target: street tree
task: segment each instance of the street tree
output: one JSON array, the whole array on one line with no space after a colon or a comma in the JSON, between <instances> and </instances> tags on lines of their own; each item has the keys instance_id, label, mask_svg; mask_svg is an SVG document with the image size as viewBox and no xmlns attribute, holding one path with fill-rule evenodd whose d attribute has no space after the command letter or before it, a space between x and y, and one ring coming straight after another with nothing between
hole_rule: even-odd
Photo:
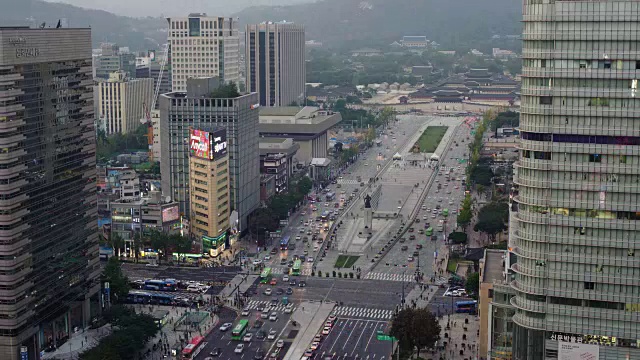
<instances>
[{"instance_id":1,"label":"street tree","mask_svg":"<svg viewBox=\"0 0 640 360\"><path fill-rule=\"evenodd\" d=\"M120 260L115 257L111 257L107 262L102 275L103 281L109 283L111 302L113 303L117 303L119 299L125 299L130 289L129 281L122 271Z\"/></svg>"},{"instance_id":2,"label":"street tree","mask_svg":"<svg viewBox=\"0 0 640 360\"><path fill-rule=\"evenodd\" d=\"M453 233L449 234L449 239L451 243L456 244L466 244L467 242L467 234L462 232L451 232Z\"/></svg>"},{"instance_id":3,"label":"street tree","mask_svg":"<svg viewBox=\"0 0 640 360\"><path fill-rule=\"evenodd\" d=\"M479 273L475 272L472 272L467 278L465 285L465 290L469 293L470 293L473 298L476 299L478 298L480 282Z\"/></svg>"},{"instance_id":4,"label":"street tree","mask_svg":"<svg viewBox=\"0 0 640 360\"><path fill-rule=\"evenodd\" d=\"M440 338L440 334L441 328L435 316L430 311L425 308L408 308L400 311L393 317L392 321L390 334L398 339L400 347L405 351L413 353L415 347L417 350L417 356L419 359L421 349L428 348L432 348Z\"/></svg>"},{"instance_id":5,"label":"street tree","mask_svg":"<svg viewBox=\"0 0 640 360\"><path fill-rule=\"evenodd\" d=\"M458 225L462 227L464 233L466 233L466 229L468 225L469 225L471 221L473 216L472 211L472 202L471 195L467 194L464 199L462 204L461 209L457 217L457 221Z\"/></svg>"},{"instance_id":6,"label":"street tree","mask_svg":"<svg viewBox=\"0 0 640 360\"><path fill-rule=\"evenodd\" d=\"M279 220L276 216L273 211L267 208L259 208L250 215L249 220L249 224L248 229L250 234L255 237L259 239L261 235L268 231L276 231L279 225Z\"/></svg>"},{"instance_id":7,"label":"street tree","mask_svg":"<svg viewBox=\"0 0 640 360\"><path fill-rule=\"evenodd\" d=\"M165 261L171 244L170 243L169 235L166 232L153 229L150 234L150 238L151 246L155 249L163 252L159 257L159 264L163 258Z\"/></svg>"},{"instance_id":8,"label":"street tree","mask_svg":"<svg viewBox=\"0 0 640 360\"><path fill-rule=\"evenodd\" d=\"M140 232L135 232L134 236L133 237L133 242L132 246L134 251L134 256L136 264L137 263L139 259L140 248L141 250L143 243L143 241L142 236Z\"/></svg>"},{"instance_id":9,"label":"street tree","mask_svg":"<svg viewBox=\"0 0 640 360\"><path fill-rule=\"evenodd\" d=\"M187 237L182 235L179 233L174 233L169 235L169 241L170 247L172 247L177 253L182 254L190 253L192 248L192 240Z\"/></svg>"},{"instance_id":10,"label":"street tree","mask_svg":"<svg viewBox=\"0 0 640 360\"><path fill-rule=\"evenodd\" d=\"M121 252L121 250L124 246L124 240L119 234L119 233L114 232L112 228L109 234L109 241L112 248L114 252L114 255L119 257Z\"/></svg>"},{"instance_id":11,"label":"street tree","mask_svg":"<svg viewBox=\"0 0 640 360\"><path fill-rule=\"evenodd\" d=\"M313 186L313 182L312 181L309 177L305 176L298 180L297 187L297 191L303 195L304 195L308 194L311 190Z\"/></svg>"},{"instance_id":12,"label":"street tree","mask_svg":"<svg viewBox=\"0 0 640 360\"><path fill-rule=\"evenodd\" d=\"M478 215L478 220L474 228L475 231L480 231L486 233L491 240L494 241L497 234L507 229L507 225L509 210L509 205L505 202L494 202L484 206L484 207L479 210Z\"/></svg>"}]
</instances>

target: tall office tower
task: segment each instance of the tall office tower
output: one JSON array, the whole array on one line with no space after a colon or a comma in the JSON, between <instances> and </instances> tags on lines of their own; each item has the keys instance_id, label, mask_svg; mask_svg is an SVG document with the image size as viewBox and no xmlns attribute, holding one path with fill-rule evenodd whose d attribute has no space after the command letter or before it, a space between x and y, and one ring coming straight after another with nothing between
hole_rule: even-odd
<instances>
[{"instance_id":1,"label":"tall office tower","mask_svg":"<svg viewBox=\"0 0 640 360\"><path fill-rule=\"evenodd\" d=\"M220 17L210 17L203 13L194 13L187 17L175 18L167 18L169 23L168 42L171 50L172 70L172 92L186 92L186 79L191 78L217 77L225 82L239 83L239 43L237 19Z\"/></svg>"},{"instance_id":2,"label":"tall office tower","mask_svg":"<svg viewBox=\"0 0 640 360\"><path fill-rule=\"evenodd\" d=\"M288 106L295 102L299 104L304 100L304 96L306 80L305 59L305 31L303 26L285 22L272 23L268 22L255 25L246 25L245 40L246 85L249 92L258 92L261 106Z\"/></svg>"},{"instance_id":3,"label":"tall office tower","mask_svg":"<svg viewBox=\"0 0 640 360\"><path fill-rule=\"evenodd\" d=\"M230 215L230 195L229 158L227 154L227 146L226 129L213 130L191 129L189 141L190 153L190 202L191 208L189 224L191 228L190 233L201 245L201 252L209 254L213 257L219 256L226 249L228 231L230 230L229 221Z\"/></svg>"},{"instance_id":4,"label":"tall office tower","mask_svg":"<svg viewBox=\"0 0 640 360\"><path fill-rule=\"evenodd\" d=\"M91 62L91 29L32 29L25 27L0 27L0 141L2 145L0 156L0 198L0 275L0 359L16 360L22 358L39 359L40 351L53 346L58 347L76 328L87 326L100 307L98 301L100 271L98 253L95 138Z\"/></svg>"},{"instance_id":5,"label":"tall office tower","mask_svg":"<svg viewBox=\"0 0 640 360\"><path fill-rule=\"evenodd\" d=\"M640 70L637 35L639 30L640 1L598 1L524 0L523 5L524 23L520 158L516 165L514 203L512 207L510 249L518 258L512 268L516 274L512 286L518 294L510 302L518 309L514 317L513 359L640 359L640 216L640 100L637 93Z\"/></svg>"},{"instance_id":6,"label":"tall office tower","mask_svg":"<svg viewBox=\"0 0 640 360\"><path fill-rule=\"evenodd\" d=\"M232 209L238 212L238 224L231 224L231 227L243 231L247 229L247 219L250 213L258 207L260 199L259 149L258 138L259 107L257 94L253 93L231 98L211 96L218 88L218 81L213 77L203 79L188 79L186 92L174 92L160 96L160 111L161 165L162 188L164 193L180 204L180 210L184 215L190 216L189 193L189 128L204 129L214 127L227 129L227 136Z\"/></svg>"},{"instance_id":7,"label":"tall office tower","mask_svg":"<svg viewBox=\"0 0 640 360\"><path fill-rule=\"evenodd\" d=\"M150 107L153 93L153 80L149 78L135 79L128 79L126 75L122 70L111 74L109 81L100 81L96 88L98 100L98 104L97 108L99 112L100 125L107 135L118 133L124 134L134 132L141 124L140 120L145 117L145 108Z\"/></svg>"},{"instance_id":8,"label":"tall office tower","mask_svg":"<svg viewBox=\"0 0 640 360\"><path fill-rule=\"evenodd\" d=\"M118 45L109 43L102 43L101 48L102 54L95 57L95 62L93 65L95 68L95 74L96 78L109 79L111 73L118 71L124 71L130 79L136 78L136 55L125 51L122 51Z\"/></svg>"}]
</instances>

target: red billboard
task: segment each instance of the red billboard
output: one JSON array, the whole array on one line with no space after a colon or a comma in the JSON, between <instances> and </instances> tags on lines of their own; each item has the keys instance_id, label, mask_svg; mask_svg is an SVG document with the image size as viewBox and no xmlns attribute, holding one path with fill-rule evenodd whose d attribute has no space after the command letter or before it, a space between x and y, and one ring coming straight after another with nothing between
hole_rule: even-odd
<instances>
[{"instance_id":1,"label":"red billboard","mask_svg":"<svg viewBox=\"0 0 640 360\"><path fill-rule=\"evenodd\" d=\"M192 156L209 160L210 158L210 133L206 131L194 129L190 129L190 152Z\"/></svg>"}]
</instances>

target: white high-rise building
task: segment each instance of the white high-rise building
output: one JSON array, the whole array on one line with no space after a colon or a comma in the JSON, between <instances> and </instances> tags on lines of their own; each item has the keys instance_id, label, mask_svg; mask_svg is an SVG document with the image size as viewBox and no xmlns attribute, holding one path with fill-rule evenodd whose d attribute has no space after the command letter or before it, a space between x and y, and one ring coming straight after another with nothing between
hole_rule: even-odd
<instances>
[{"instance_id":1,"label":"white high-rise building","mask_svg":"<svg viewBox=\"0 0 640 360\"><path fill-rule=\"evenodd\" d=\"M523 5L523 37L519 159L515 166L513 202L511 209L509 250L518 258L511 268L516 274L511 284L517 295L509 301L516 309L513 322L513 360L585 359L614 360L640 358L640 100L637 93L640 74L640 58L638 36L640 29L640 2L621 0L568 1L562 0L524 0Z\"/></svg>"},{"instance_id":2,"label":"white high-rise building","mask_svg":"<svg viewBox=\"0 0 640 360\"><path fill-rule=\"evenodd\" d=\"M151 101L153 93L153 79L148 78L140 79L128 79L126 73L122 71L118 71L111 74L108 81L99 82L96 88L97 94L97 108L100 122L99 126L108 135L116 133L126 134L134 131L141 125L140 121L145 115L144 109L151 106Z\"/></svg>"},{"instance_id":3,"label":"white high-rise building","mask_svg":"<svg viewBox=\"0 0 640 360\"><path fill-rule=\"evenodd\" d=\"M249 92L258 92L261 106L289 106L292 102L303 103L306 81L305 58L305 31L304 26L288 22L268 22L255 25L247 25L245 35L245 47L246 85Z\"/></svg>"},{"instance_id":4,"label":"white high-rise building","mask_svg":"<svg viewBox=\"0 0 640 360\"><path fill-rule=\"evenodd\" d=\"M238 84L240 79L239 68L239 37L237 23L237 19L221 17L214 17L201 13L194 13L187 17L167 18L169 23L168 40L171 50L172 92L186 92L186 79L191 78L217 77L225 82L233 82Z\"/></svg>"}]
</instances>

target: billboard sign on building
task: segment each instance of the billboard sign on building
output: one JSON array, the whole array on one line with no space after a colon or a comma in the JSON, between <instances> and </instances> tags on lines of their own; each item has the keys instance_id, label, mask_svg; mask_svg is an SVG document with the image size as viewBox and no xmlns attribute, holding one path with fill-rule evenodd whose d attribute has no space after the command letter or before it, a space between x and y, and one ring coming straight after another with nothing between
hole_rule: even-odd
<instances>
[{"instance_id":1,"label":"billboard sign on building","mask_svg":"<svg viewBox=\"0 0 640 360\"><path fill-rule=\"evenodd\" d=\"M558 360L599 360L599 346L590 344L559 341L558 344Z\"/></svg>"},{"instance_id":2,"label":"billboard sign on building","mask_svg":"<svg viewBox=\"0 0 640 360\"><path fill-rule=\"evenodd\" d=\"M190 152L192 156L209 160L211 155L210 152L210 133L206 131L195 129L190 129Z\"/></svg>"},{"instance_id":3,"label":"billboard sign on building","mask_svg":"<svg viewBox=\"0 0 640 360\"><path fill-rule=\"evenodd\" d=\"M227 152L227 142L226 129L220 129L214 131L210 134L211 148L213 151L213 155L212 160L216 160L226 156Z\"/></svg>"},{"instance_id":4,"label":"billboard sign on building","mask_svg":"<svg viewBox=\"0 0 640 360\"><path fill-rule=\"evenodd\" d=\"M162 219L163 223L179 220L180 216L179 211L179 207L180 206L177 205L173 206L162 209Z\"/></svg>"}]
</instances>

